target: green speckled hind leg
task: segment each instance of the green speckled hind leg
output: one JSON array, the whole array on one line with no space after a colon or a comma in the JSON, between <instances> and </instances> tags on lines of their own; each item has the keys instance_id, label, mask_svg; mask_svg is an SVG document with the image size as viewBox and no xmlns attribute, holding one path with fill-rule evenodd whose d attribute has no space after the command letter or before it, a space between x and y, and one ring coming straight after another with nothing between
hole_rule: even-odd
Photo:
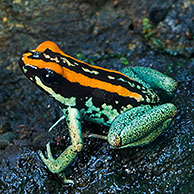
<instances>
[{"instance_id":1,"label":"green speckled hind leg","mask_svg":"<svg viewBox=\"0 0 194 194\"><path fill-rule=\"evenodd\" d=\"M142 146L148 144L156 139L170 124L172 120L173 119L169 119L167 120L163 123L157 127L152 129L154 130L153 131L145 137L141 139L126 145L121 147L122 148L129 147Z\"/></svg>"},{"instance_id":2,"label":"green speckled hind leg","mask_svg":"<svg viewBox=\"0 0 194 194\"><path fill-rule=\"evenodd\" d=\"M177 86L177 82L172 78L164 74L159 72L156 70L146 67L127 67L122 70L123 73L128 76L132 78L141 83L143 79L143 81L144 83L142 83L145 87L145 84L149 84L153 89L160 89L164 91L169 95L173 95L172 94L175 90Z\"/></svg>"},{"instance_id":3,"label":"green speckled hind leg","mask_svg":"<svg viewBox=\"0 0 194 194\"><path fill-rule=\"evenodd\" d=\"M153 108L150 107L150 105L146 105L138 107L133 108L123 113L116 117L111 126L108 135L108 141L112 146L120 148L144 145L150 143L152 141L162 133L164 129L166 129L175 115L176 113L176 108L173 104L169 103L157 106Z\"/></svg>"},{"instance_id":4,"label":"green speckled hind leg","mask_svg":"<svg viewBox=\"0 0 194 194\"><path fill-rule=\"evenodd\" d=\"M46 147L47 149L47 158L46 159L42 152L40 152L40 156L42 160L51 172L59 174L63 179L65 183L73 183L73 181L71 180L66 179L62 172L73 160L77 155L77 152L80 152L83 146L81 129L80 116L79 112L77 109L69 107L65 113L67 114L67 121L72 144L56 159L53 158L51 151L50 144L48 143Z\"/></svg>"}]
</instances>

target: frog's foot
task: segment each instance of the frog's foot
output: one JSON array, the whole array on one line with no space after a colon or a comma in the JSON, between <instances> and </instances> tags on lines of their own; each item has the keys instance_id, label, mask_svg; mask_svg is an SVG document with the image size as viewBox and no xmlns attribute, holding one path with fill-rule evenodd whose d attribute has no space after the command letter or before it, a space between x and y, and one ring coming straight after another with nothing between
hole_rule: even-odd
<instances>
[{"instance_id":1,"label":"frog's foot","mask_svg":"<svg viewBox=\"0 0 194 194\"><path fill-rule=\"evenodd\" d=\"M54 159L51 152L50 144L49 142L46 146L47 154L47 158L46 158L41 151L40 154L39 154L42 160L48 168L52 173L56 173L63 178L65 183L71 183L74 181L68 180L67 180L65 176L63 176L61 172L70 164L71 164L77 155L77 153L81 151L83 146L82 136L81 127L81 122L80 115L78 109L69 107L65 110L63 110L67 116L67 122L69 127L69 131L71 139L71 145L66 148L60 155L57 159Z\"/></svg>"},{"instance_id":2,"label":"frog's foot","mask_svg":"<svg viewBox=\"0 0 194 194\"><path fill-rule=\"evenodd\" d=\"M51 152L50 143L47 143L46 147L47 153L47 157L49 158L46 158L43 154L41 150L39 153L39 155L42 160L48 168L52 173L57 173L62 179L64 183L69 183L73 184L74 182L72 180L66 179L65 174L61 172L64 168L64 167L63 163L59 162L61 161L59 160L54 159Z\"/></svg>"},{"instance_id":3,"label":"frog's foot","mask_svg":"<svg viewBox=\"0 0 194 194\"><path fill-rule=\"evenodd\" d=\"M157 137L167 128L172 120L176 113L176 108L173 104L169 103L161 105L152 108L148 105L146 105L134 108L122 113L117 117L116 117L111 126L108 135L108 141L112 146L120 148L126 147L139 146L147 144L154 140Z\"/></svg>"},{"instance_id":4,"label":"frog's foot","mask_svg":"<svg viewBox=\"0 0 194 194\"><path fill-rule=\"evenodd\" d=\"M50 144L50 143L47 143L46 147L47 153L47 157L49 158L47 158L43 155L42 151L39 152L39 156L40 156L42 160L48 168L52 173L59 173L60 171L60 165L56 163L58 162L53 158L51 151Z\"/></svg>"}]
</instances>

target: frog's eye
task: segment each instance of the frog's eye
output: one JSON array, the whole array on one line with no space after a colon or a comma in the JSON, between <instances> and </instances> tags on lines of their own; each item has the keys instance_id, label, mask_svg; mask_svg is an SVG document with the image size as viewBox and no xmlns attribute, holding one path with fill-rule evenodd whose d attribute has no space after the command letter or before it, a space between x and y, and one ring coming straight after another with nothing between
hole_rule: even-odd
<instances>
[{"instance_id":1,"label":"frog's eye","mask_svg":"<svg viewBox=\"0 0 194 194\"><path fill-rule=\"evenodd\" d=\"M41 80L43 81L45 85L50 86L59 82L59 78L58 80L56 73L48 69L44 69L44 72L43 70L40 76Z\"/></svg>"},{"instance_id":2,"label":"frog's eye","mask_svg":"<svg viewBox=\"0 0 194 194\"><path fill-rule=\"evenodd\" d=\"M32 57L35 58L40 58L41 52L37 51L33 52L33 53Z\"/></svg>"}]
</instances>

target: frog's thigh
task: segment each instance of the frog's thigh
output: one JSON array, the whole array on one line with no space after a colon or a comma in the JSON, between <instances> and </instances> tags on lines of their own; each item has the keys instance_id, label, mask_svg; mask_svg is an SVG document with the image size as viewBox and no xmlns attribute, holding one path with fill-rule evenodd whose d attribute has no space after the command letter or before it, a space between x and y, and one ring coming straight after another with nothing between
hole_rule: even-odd
<instances>
[{"instance_id":1,"label":"frog's thigh","mask_svg":"<svg viewBox=\"0 0 194 194\"><path fill-rule=\"evenodd\" d=\"M146 105L134 108L127 111L118 116L113 122L110 128L108 135L108 141L112 146L119 147L137 146L146 144L153 140L159 135L161 134L163 130L167 127L174 116L175 116L176 112L176 108L173 104L169 103L161 105L152 108L148 105Z\"/></svg>"},{"instance_id":2,"label":"frog's thigh","mask_svg":"<svg viewBox=\"0 0 194 194\"><path fill-rule=\"evenodd\" d=\"M143 85L144 86L148 88L150 88L150 85L149 85L145 82L134 72L132 67L125 67L127 68L123 68L121 71L122 73L131 78L137 81Z\"/></svg>"},{"instance_id":3,"label":"frog's thigh","mask_svg":"<svg viewBox=\"0 0 194 194\"><path fill-rule=\"evenodd\" d=\"M177 86L177 82L172 78L156 70L146 67L133 67L132 69L138 77L147 83L153 88L156 89L160 89L165 91L170 94L174 92Z\"/></svg>"},{"instance_id":4,"label":"frog's thigh","mask_svg":"<svg viewBox=\"0 0 194 194\"><path fill-rule=\"evenodd\" d=\"M153 141L168 127L172 120L172 118L170 119L168 119L163 123L156 128L153 128L153 131L149 134L143 138L134 142L133 142L119 148L131 147L140 146L148 144Z\"/></svg>"},{"instance_id":5,"label":"frog's thigh","mask_svg":"<svg viewBox=\"0 0 194 194\"><path fill-rule=\"evenodd\" d=\"M132 78L148 88L152 87L150 88L159 89L163 89L161 90L168 92L166 93L172 94L175 90L177 86L177 82L172 78L156 70L152 69L148 67L140 67L136 66L138 67L127 67L122 69L122 73Z\"/></svg>"}]
</instances>

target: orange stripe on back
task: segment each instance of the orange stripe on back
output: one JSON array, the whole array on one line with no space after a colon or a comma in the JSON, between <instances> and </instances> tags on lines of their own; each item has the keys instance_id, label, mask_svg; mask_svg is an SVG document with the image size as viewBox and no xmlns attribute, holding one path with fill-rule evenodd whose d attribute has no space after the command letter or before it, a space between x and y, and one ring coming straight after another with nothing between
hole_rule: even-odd
<instances>
[{"instance_id":1,"label":"orange stripe on back","mask_svg":"<svg viewBox=\"0 0 194 194\"><path fill-rule=\"evenodd\" d=\"M31 53L27 53L23 55L23 59L24 63L29 65L32 66L40 68L40 69L47 68L53 71L62 76L66 79L73 83L78 83L83 86L94 88L98 88L112 93L116 93L121 96L128 97L132 97L139 101L141 100L141 95L137 94L139 93L132 92L127 89L126 88L119 85L114 85L110 83L99 80L98 79L90 78L80 73L75 72L68 69L69 68L62 67L58 64L54 62L45 62L39 59L36 59L36 60L28 58L29 55L31 55ZM44 51L43 47L38 50L40 52ZM38 48L40 46L39 44Z\"/></svg>"},{"instance_id":2,"label":"orange stripe on back","mask_svg":"<svg viewBox=\"0 0 194 194\"><path fill-rule=\"evenodd\" d=\"M43 53L46 49L50 49L52 52L59 53L64 56L72 59L76 61L77 62L79 62L87 65L95 69L98 69L110 72L116 73L129 78L129 79L133 80L133 79L120 72L113 70L108 69L97 66L91 65L85 62L79 60L64 53L57 45L57 44L51 41L46 41L44 42L39 45L38 46L36 49L33 50L38 51Z\"/></svg>"}]
</instances>

